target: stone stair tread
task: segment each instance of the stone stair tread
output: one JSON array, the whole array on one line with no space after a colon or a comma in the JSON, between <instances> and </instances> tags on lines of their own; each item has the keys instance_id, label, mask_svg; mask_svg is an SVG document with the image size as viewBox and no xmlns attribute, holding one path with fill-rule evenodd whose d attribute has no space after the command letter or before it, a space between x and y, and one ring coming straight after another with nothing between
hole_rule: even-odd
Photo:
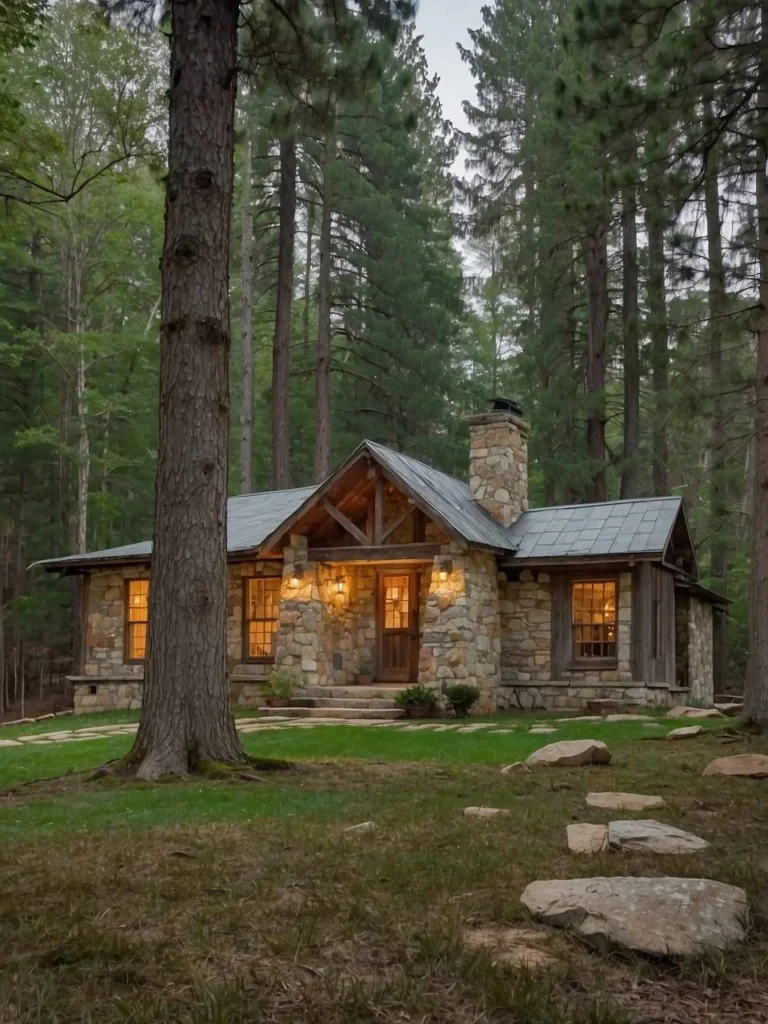
<instances>
[{"instance_id":1,"label":"stone stair tread","mask_svg":"<svg viewBox=\"0 0 768 1024\"><path fill-rule=\"evenodd\" d=\"M394 699L363 698L363 699L344 697L298 697L292 699L292 707L361 708L387 708L391 709L396 707Z\"/></svg>"},{"instance_id":2,"label":"stone stair tread","mask_svg":"<svg viewBox=\"0 0 768 1024\"><path fill-rule=\"evenodd\" d=\"M396 708L325 707L293 707L276 709L264 708L263 712L266 717L272 717L272 711L277 715L290 718L316 718L359 719L370 719L393 720L403 717L404 712Z\"/></svg>"}]
</instances>

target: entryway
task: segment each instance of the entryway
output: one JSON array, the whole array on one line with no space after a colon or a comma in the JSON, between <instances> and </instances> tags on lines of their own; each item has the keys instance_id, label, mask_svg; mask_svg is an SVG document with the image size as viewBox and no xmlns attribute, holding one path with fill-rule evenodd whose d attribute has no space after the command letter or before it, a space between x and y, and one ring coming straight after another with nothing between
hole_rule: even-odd
<instances>
[{"instance_id":1,"label":"entryway","mask_svg":"<svg viewBox=\"0 0 768 1024\"><path fill-rule=\"evenodd\" d=\"M418 571L410 569L380 571L377 575L377 679L386 682L416 682L418 677Z\"/></svg>"}]
</instances>

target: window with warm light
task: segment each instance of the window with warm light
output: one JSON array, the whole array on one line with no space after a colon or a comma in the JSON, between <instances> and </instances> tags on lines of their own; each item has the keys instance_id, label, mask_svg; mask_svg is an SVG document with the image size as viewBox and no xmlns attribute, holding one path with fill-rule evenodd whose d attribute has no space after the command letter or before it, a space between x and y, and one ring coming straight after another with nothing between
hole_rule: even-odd
<instances>
[{"instance_id":1,"label":"window with warm light","mask_svg":"<svg viewBox=\"0 0 768 1024\"><path fill-rule=\"evenodd\" d=\"M614 580L576 582L572 584L572 622L573 654L575 661L614 660L617 654L617 587L615 579Z\"/></svg>"},{"instance_id":2,"label":"window with warm light","mask_svg":"<svg viewBox=\"0 0 768 1024\"><path fill-rule=\"evenodd\" d=\"M149 579L136 579L127 581L126 588L126 616L125 661L139 661L144 660L146 656L148 621L148 607Z\"/></svg>"},{"instance_id":3,"label":"window with warm light","mask_svg":"<svg viewBox=\"0 0 768 1024\"><path fill-rule=\"evenodd\" d=\"M409 606L409 576L388 576L385 581L384 596L384 625L385 629L399 630L408 628Z\"/></svg>"},{"instance_id":4,"label":"window with warm light","mask_svg":"<svg viewBox=\"0 0 768 1024\"><path fill-rule=\"evenodd\" d=\"M245 598L245 630L246 646L245 657L251 660L271 660L274 656L274 644L278 621L281 587L281 577L254 577L246 579Z\"/></svg>"}]
</instances>

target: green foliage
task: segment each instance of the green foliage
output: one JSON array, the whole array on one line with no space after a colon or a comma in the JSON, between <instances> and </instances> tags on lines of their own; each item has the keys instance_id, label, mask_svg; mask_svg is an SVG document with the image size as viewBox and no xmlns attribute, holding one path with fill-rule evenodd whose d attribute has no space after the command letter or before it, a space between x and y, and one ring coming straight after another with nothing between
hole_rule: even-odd
<instances>
[{"instance_id":1,"label":"green foliage","mask_svg":"<svg viewBox=\"0 0 768 1024\"><path fill-rule=\"evenodd\" d=\"M438 694L433 688L420 684L416 684L408 687L398 693L394 700L399 707L406 709L413 708L422 708L432 712L437 707L438 701Z\"/></svg>"},{"instance_id":2,"label":"green foliage","mask_svg":"<svg viewBox=\"0 0 768 1024\"><path fill-rule=\"evenodd\" d=\"M449 707L453 710L457 717L464 717L469 711L478 701L480 697L480 690L474 685L458 683L444 686L442 692L448 703Z\"/></svg>"},{"instance_id":3,"label":"green foliage","mask_svg":"<svg viewBox=\"0 0 768 1024\"><path fill-rule=\"evenodd\" d=\"M292 697L295 687L294 680L290 673L284 670L276 670L271 673L261 689L261 696L268 699L276 698L285 699Z\"/></svg>"}]
</instances>

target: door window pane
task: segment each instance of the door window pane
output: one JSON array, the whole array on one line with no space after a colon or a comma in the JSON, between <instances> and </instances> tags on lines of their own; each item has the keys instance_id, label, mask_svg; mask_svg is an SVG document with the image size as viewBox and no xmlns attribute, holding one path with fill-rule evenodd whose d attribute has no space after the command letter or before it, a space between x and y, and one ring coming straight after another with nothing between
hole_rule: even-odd
<instances>
[{"instance_id":1,"label":"door window pane","mask_svg":"<svg viewBox=\"0 0 768 1024\"><path fill-rule=\"evenodd\" d=\"M409 609L409 576L386 576L384 580L384 628L388 630L408 629Z\"/></svg>"}]
</instances>

